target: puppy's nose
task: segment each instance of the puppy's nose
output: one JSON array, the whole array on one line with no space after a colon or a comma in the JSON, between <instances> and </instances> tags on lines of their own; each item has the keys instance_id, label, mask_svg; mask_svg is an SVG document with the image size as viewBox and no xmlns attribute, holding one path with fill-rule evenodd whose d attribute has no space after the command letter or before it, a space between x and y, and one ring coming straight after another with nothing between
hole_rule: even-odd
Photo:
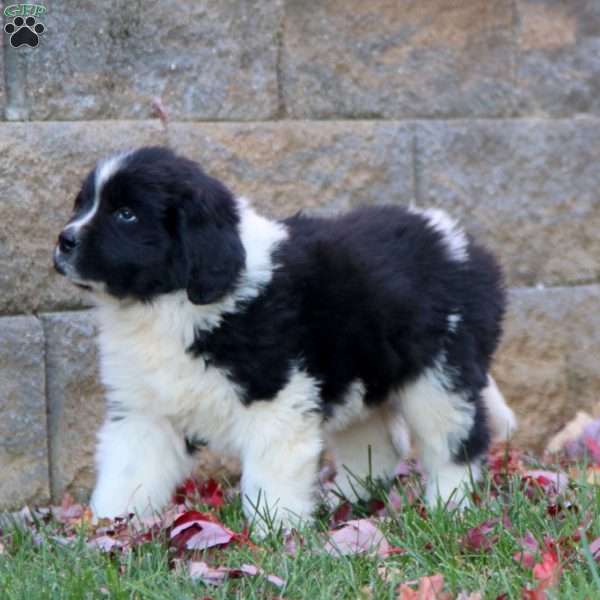
<instances>
[{"instance_id":1,"label":"puppy's nose","mask_svg":"<svg viewBox=\"0 0 600 600\"><path fill-rule=\"evenodd\" d=\"M62 231L59 237L58 242L59 248L62 253L67 254L73 251L73 249L77 246L78 242L73 231L66 230Z\"/></svg>"}]
</instances>

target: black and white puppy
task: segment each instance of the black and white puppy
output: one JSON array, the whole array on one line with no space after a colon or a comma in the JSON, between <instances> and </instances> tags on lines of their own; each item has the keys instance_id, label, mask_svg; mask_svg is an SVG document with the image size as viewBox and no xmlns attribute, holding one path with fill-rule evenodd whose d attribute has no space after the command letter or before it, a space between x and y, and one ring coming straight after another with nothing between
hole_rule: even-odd
<instances>
[{"instance_id":1,"label":"black and white puppy","mask_svg":"<svg viewBox=\"0 0 600 600\"><path fill-rule=\"evenodd\" d=\"M267 220L192 162L164 148L150 147L114 156L99 163L86 178L75 202L74 214L62 232L53 256L57 269L75 283L91 290L97 306L102 377L109 407L97 447L98 478L91 503L97 517L158 510L169 501L175 486L193 469L192 445L203 445L241 458L244 507L249 519L265 510L285 525L309 518L315 505L319 460L324 444L331 447L340 465L337 483L350 494L355 478L389 476L400 456L408 451L407 428L415 442L427 476L427 501L460 499L471 477L477 477L490 437L490 426L505 434L514 427L514 417L487 373L498 342L505 300L499 269L491 255L473 242L453 220L440 210L409 210L396 206L364 208L331 220L298 215L282 221Z\"/></svg>"}]
</instances>

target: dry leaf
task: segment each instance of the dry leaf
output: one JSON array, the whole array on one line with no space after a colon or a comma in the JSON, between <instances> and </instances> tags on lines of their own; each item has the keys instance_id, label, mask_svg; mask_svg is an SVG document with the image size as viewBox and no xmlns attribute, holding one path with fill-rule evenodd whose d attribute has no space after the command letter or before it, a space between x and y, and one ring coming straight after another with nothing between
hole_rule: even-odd
<instances>
[{"instance_id":1,"label":"dry leaf","mask_svg":"<svg viewBox=\"0 0 600 600\"><path fill-rule=\"evenodd\" d=\"M370 519L359 519L347 522L344 526L337 530L329 532L329 538L324 548L327 553L334 555L350 555L371 552L376 552L381 556L387 556L390 552L391 548L385 537Z\"/></svg>"}]
</instances>

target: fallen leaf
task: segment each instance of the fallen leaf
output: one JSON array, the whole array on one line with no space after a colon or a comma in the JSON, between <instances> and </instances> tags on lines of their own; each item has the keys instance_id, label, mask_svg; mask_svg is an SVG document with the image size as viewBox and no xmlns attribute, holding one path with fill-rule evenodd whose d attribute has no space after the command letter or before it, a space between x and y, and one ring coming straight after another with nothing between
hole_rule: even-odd
<instances>
[{"instance_id":1,"label":"fallen leaf","mask_svg":"<svg viewBox=\"0 0 600 600\"><path fill-rule=\"evenodd\" d=\"M170 538L177 546L184 547L195 550L202 550L217 546L227 545L232 540L236 537L236 534L217 521L214 517L206 513L201 513L197 511L188 511L175 520L173 527L170 533Z\"/></svg>"},{"instance_id":2,"label":"fallen leaf","mask_svg":"<svg viewBox=\"0 0 600 600\"><path fill-rule=\"evenodd\" d=\"M598 537L589 544L589 549L592 556L595 560L600 560L600 537Z\"/></svg>"},{"instance_id":3,"label":"fallen leaf","mask_svg":"<svg viewBox=\"0 0 600 600\"><path fill-rule=\"evenodd\" d=\"M219 585L228 577L229 571L226 567L219 567L215 568L211 567L206 563L201 561L192 561L188 563L188 573L192 579L200 579L205 583L215 585Z\"/></svg>"},{"instance_id":4,"label":"fallen leaf","mask_svg":"<svg viewBox=\"0 0 600 600\"><path fill-rule=\"evenodd\" d=\"M123 550L127 548L128 544L124 541L114 537L107 535L101 535L90 540L87 545L91 548L96 548L102 551L107 553L111 552L115 550Z\"/></svg>"},{"instance_id":5,"label":"fallen leaf","mask_svg":"<svg viewBox=\"0 0 600 600\"><path fill-rule=\"evenodd\" d=\"M398 591L397 600L451 600L452 596L447 592L443 592L444 580L442 575L432 575L434 576L423 577L418 580L418 590L410 588L411 582L405 583L401 585Z\"/></svg>"},{"instance_id":6,"label":"fallen leaf","mask_svg":"<svg viewBox=\"0 0 600 600\"><path fill-rule=\"evenodd\" d=\"M192 478L187 478L176 490L172 500L177 504L196 503L205 504L215 508L219 508L225 504L224 495L220 483L213 479L198 481Z\"/></svg>"},{"instance_id":7,"label":"fallen leaf","mask_svg":"<svg viewBox=\"0 0 600 600\"><path fill-rule=\"evenodd\" d=\"M352 513L352 505L348 502L342 502L334 511L331 517L331 525L335 527L336 526L348 521Z\"/></svg>"},{"instance_id":8,"label":"fallen leaf","mask_svg":"<svg viewBox=\"0 0 600 600\"><path fill-rule=\"evenodd\" d=\"M562 450L566 456L571 460L577 460L586 458L596 465L600 466L600 419L589 420L589 415L584 413L581 417L578 429L581 430L581 424L584 424L583 430L575 437L571 436L563 442Z\"/></svg>"},{"instance_id":9,"label":"fallen leaf","mask_svg":"<svg viewBox=\"0 0 600 600\"><path fill-rule=\"evenodd\" d=\"M584 435L584 444L591 458L596 465L600 465L600 444L595 438L588 434L589 435Z\"/></svg>"},{"instance_id":10,"label":"fallen leaf","mask_svg":"<svg viewBox=\"0 0 600 600\"><path fill-rule=\"evenodd\" d=\"M188 564L188 573L192 579L199 579L210 585L220 585L228 578L238 578L244 576L261 576L274 585L279 588L284 587L285 581L278 576L267 574L261 569L253 565L245 564L238 568L224 567L212 567L202 561L190 561Z\"/></svg>"},{"instance_id":11,"label":"fallen leaf","mask_svg":"<svg viewBox=\"0 0 600 600\"><path fill-rule=\"evenodd\" d=\"M557 584L560 578L562 571L561 566L555 551L551 550L548 550L542 553L542 561L534 565L532 572L534 577L539 581L542 589L546 589Z\"/></svg>"},{"instance_id":12,"label":"fallen leaf","mask_svg":"<svg viewBox=\"0 0 600 600\"><path fill-rule=\"evenodd\" d=\"M477 552L488 552L497 542L499 537L497 534L491 535L499 521L499 519L489 519L479 525L469 529L467 533L463 538L462 543L463 547L469 550Z\"/></svg>"},{"instance_id":13,"label":"fallen leaf","mask_svg":"<svg viewBox=\"0 0 600 600\"><path fill-rule=\"evenodd\" d=\"M522 565L527 568L531 568L535 565L536 555L539 550L539 544L532 534L527 530L524 536L519 542L522 548L521 552L514 553L513 558Z\"/></svg>"},{"instance_id":14,"label":"fallen leaf","mask_svg":"<svg viewBox=\"0 0 600 600\"><path fill-rule=\"evenodd\" d=\"M199 486L199 491L201 502L213 507L218 508L224 505L224 495L220 484L215 479L209 479L202 482Z\"/></svg>"},{"instance_id":15,"label":"fallen leaf","mask_svg":"<svg viewBox=\"0 0 600 600\"><path fill-rule=\"evenodd\" d=\"M569 476L565 473L539 469L537 470L529 470L524 473L524 478L534 482L538 485L547 493L559 494L564 492L567 488L569 483Z\"/></svg>"},{"instance_id":16,"label":"fallen leaf","mask_svg":"<svg viewBox=\"0 0 600 600\"><path fill-rule=\"evenodd\" d=\"M254 576L259 575L263 576L271 583L277 587L281 588L285 586L285 581L281 578L275 575L271 574L267 574L261 569L253 565L244 564L240 568L241 572L246 575L250 575Z\"/></svg>"},{"instance_id":17,"label":"fallen leaf","mask_svg":"<svg viewBox=\"0 0 600 600\"><path fill-rule=\"evenodd\" d=\"M390 552L391 548L387 540L381 532L370 519L349 520L342 528L329 532L329 538L323 549L328 553L334 555L349 555L374 552L381 556L387 556Z\"/></svg>"},{"instance_id":18,"label":"fallen leaf","mask_svg":"<svg viewBox=\"0 0 600 600\"><path fill-rule=\"evenodd\" d=\"M366 508L366 513L369 515L375 515L379 517L387 516L386 505L382 500L373 498L369 501Z\"/></svg>"},{"instance_id":19,"label":"fallen leaf","mask_svg":"<svg viewBox=\"0 0 600 600\"><path fill-rule=\"evenodd\" d=\"M586 426L594 421L593 417L589 414L582 411L578 411L575 417L570 421L556 434L551 438L546 448L546 453L555 454L564 450L567 444L575 442L582 434Z\"/></svg>"}]
</instances>

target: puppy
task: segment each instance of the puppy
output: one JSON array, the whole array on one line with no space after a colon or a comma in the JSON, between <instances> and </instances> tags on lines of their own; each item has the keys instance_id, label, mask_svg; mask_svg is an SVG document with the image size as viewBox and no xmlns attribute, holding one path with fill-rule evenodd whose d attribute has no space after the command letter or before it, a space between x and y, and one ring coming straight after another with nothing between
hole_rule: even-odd
<instances>
[{"instance_id":1,"label":"puppy","mask_svg":"<svg viewBox=\"0 0 600 600\"><path fill-rule=\"evenodd\" d=\"M408 447L407 427L427 475L426 497L429 504L464 497L470 478L477 478L490 438L490 415L497 430L513 428L513 416L487 374L499 339L505 299L499 268L490 254L474 243L452 219L439 210L416 211L394 206L363 208L331 220L299 215L280 221L266 219L191 161L162 147L149 147L111 157L99 163L86 178L75 201L74 214L61 233L53 255L56 269L76 284L90 291L97 306L101 375L107 394L107 417L97 439L97 483L90 503L97 517L157 511L169 501L175 486L192 470L194 449L203 446L241 457L243 506L250 520L266 514L275 522L290 526L309 519L315 506L320 453L327 443L341 465L337 483L346 493L356 489L354 478L387 477Z\"/></svg>"}]
</instances>

